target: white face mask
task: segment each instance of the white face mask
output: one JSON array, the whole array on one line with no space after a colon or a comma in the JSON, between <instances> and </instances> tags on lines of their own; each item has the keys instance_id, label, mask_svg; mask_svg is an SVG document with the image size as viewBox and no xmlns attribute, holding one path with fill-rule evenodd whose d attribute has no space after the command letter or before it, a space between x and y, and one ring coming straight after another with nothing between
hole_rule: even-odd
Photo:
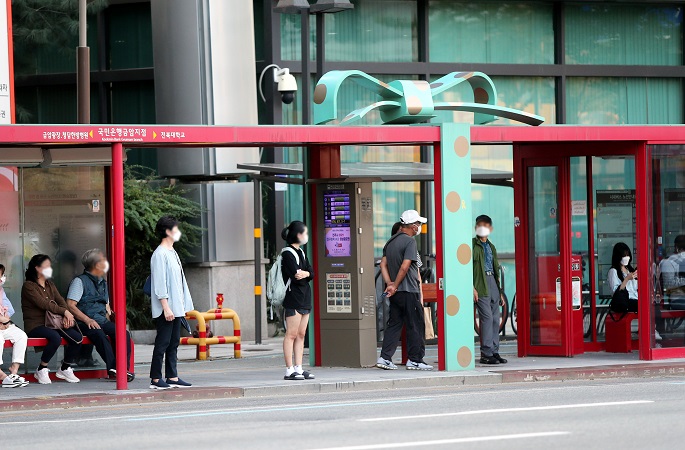
<instances>
[{"instance_id":1,"label":"white face mask","mask_svg":"<svg viewBox=\"0 0 685 450\"><path fill-rule=\"evenodd\" d=\"M4 285L6 282L6 276L2 275L4 276L0 277L0 286Z\"/></svg>"},{"instance_id":2,"label":"white face mask","mask_svg":"<svg viewBox=\"0 0 685 450\"><path fill-rule=\"evenodd\" d=\"M102 269L105 274L109 272L110 266L108 261L106 261L105 260L103 269Z\"/></svg>"},{"instance_id":3,"label":"white face mask","mask_svg":"<svg viewBox=\"0 0 685 450\"><path fill-rule=\"evenodd\" d=\"M300 245L305 245L307 244L309 239L308 235L303 235L299 240Z\"/></svg>"},{"instance_id":4,"label":"white face mask","mask_svg":"<svg viewBox=\"0 0 685 450\"><path fill-rule=\"evenodd\" d=\"M42 270L42 275L46 280L52 278L53 272L53 271L52 267L47 267Z\"/></svg>"},{"instance_id":5,"label":"white face mask","mask_svg":"<svg viewBox=\"0 0 685 450\"><path fill-rule=\"evenodd\" d=\"M178 231L173 232L172 237L173 241L176 242L180 241L182 235L181 231L176 230Z\"/></svg>"},{"instance_id":6,"label":"white face mask","mask_svg":"<svg viewBox=\"0 0 685 450\"><path fill-rule=\"evenodd\" d=\"M489 228L484 226L481 226L476 228L476 232L477 236L482 237L488 237L490 234L490 230Z\"/></svg>"},{"instance_id":7,"label":"white face mask","mask_svg":"<svg viewBox=\"0 0 685 450\"><path fill-rule=\"evenodd\" d=\"M422 227L421 225L417 225L417 229L416 236L420 235L422 231Z\"/></svg>"},{"instance_id":8,"label":"white face mask","mask_svg":"<svg viewBox=\"0 0 685 450\"><path fill-rule=\"evenodd\" d=\"M621 259L621 263L623 266L627 266L630 263L631 259L629 256L626 256Z\"/></svg>"}]
</instances>

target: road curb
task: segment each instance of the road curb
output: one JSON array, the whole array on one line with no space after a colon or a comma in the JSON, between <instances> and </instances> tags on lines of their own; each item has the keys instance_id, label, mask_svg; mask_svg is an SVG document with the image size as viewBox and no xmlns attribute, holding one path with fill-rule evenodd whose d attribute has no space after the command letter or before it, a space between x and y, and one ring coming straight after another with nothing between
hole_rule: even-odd
<instances>
[{"instance_id":1,"label":"road curb","mask_svg":"<svg viewBox=\"0 0 685 450\"><path fill-rule=\"evenodd\" d=\"M357 381L336 382L298 383L284 384L265 387L261 386L247 387L243 388L244 397L278 396L342 392L420 388L472 385L487 385L503 383L501 374L487 373L489 374L443 376L412 378L388 379Z\"/></svg>"},{"instance_id":2,"label":"road curb","mask_svg":"<svg viewBox=\"0 0 685 450\"><path fill-rule=\"evenodd\" d=\"M506 371L497 371L502 377L502 383L536 382L545 381L561 381L607 379L634 378L664 377L669 376L685 376L685 363L672 363L668 364L648 363L647 364L615 365L573 368Z\"/></svg>"},{"instance_id":3,"label":"road curb","mask_svg":"<svg viewBox=\"0 0 685 450\"><path fill-rule=\"evenodd\" d=\"M165 402L222 398L234 398L243 396L242 389L226 387L210 387L206 388L174 389L162 391L124 391L120 393L104 393L52 396L48 396L0 401L0 412L12 412L29 410L102 406L159 402Z\"/></svg>"}]
</instances>

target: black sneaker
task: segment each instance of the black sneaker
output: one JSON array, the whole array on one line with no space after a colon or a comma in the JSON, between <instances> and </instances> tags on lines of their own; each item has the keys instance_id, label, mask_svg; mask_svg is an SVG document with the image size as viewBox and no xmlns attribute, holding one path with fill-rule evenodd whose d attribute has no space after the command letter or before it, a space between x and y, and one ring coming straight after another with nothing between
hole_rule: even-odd
<instances>
[{"instance_id":1,"label":"black sneaker","mask_svg":"<svg viewBox=\"0 0 685 450\"><path fill-rule=\"evenodd\" d=\"M164 381L163 379L159 379L157 382L151 381L149 388L155 390L164 390L171 389L171 386Z\"/></svg>"},{"instance_id":2,"label":"black sneaker","mask_svg":"<svg viewBox=\"0 0 685 450\"><path fill-rule=\"evenodd\" d=\"M110 369L106 372L108 372L108 377L111 381L116 379L116 369ZM131 373L132 372L127 372L127 382L132 382L135 378L135 374Z\"/></svg>"},{"instance_id":3,"label":"black sneaker","mask_svg":"<svg viewBox=\"0 0 685 450\"><path fill-rule=\"evenodd\" d=\"M192 384L184 381L179 378L175 381L168 379L167 378L166 382L170 387L175 388L187 388L192 386Z\"/></svg>"},{"instance_id":4,"label":"black sneaker","mask_svg":"<svg viewBox=\"0 0 685 450\"><path fill-rule=\"evenodd\" d=\"M498 353L494 353L493 356L498 362L502 364L506 364L508 361L500 356Z\"/></svg>"},{"instance_id":5,"label":"black sneaker","mask_svg":"<svg viewBox=\"0 0 685 450\"><path fill-rule=\"evenodd\" d=\"M480 361L481 364L490 365L498 365L501 363L493 356L481 356Z\"/></svg>"}]
</instances>

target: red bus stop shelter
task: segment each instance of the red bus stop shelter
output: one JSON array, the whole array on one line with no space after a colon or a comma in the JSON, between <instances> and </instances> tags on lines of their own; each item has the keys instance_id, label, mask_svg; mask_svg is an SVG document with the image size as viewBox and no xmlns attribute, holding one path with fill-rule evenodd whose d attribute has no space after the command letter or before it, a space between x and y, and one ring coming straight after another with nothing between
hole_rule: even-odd
<instances>
[{"instance_id":1,"label":"red bus stop shelter","mask_svg":"<svg viewBox=\"0 0 685 450\"><path fill-rule=\"evenodd\" d=\"M108 190L110 242L112 267L110 282L115 313L117 342L125 342L126 306L123 175L124 148L205 147L309 147L310 179L340 178L340 147L348 145L419 145L433 147L435 157L437 278L450 277L444 270L446 259L455 255L443 255L442 203L441 178L444 171L440 150L442 127L433 125L340 127L336 126L263 126L241 127L213 126L116 125L10 125L0 127L0 152L9 148L83 148L84 153L95 147L111 147L112 161ZM590 158L594 155L613 157L629 156L635 159L638 270L642 289L655 290L652 269L655 264L652 192L654 179L652 158L655 146L670 146L678 151L677 146L685 144L685 126L608 126L602 127L568 126L523 127L471 126L470 145L510 144L514 146L515 213L521 224L516 230L517 286L519 293L519 316L527 323L519 324L519 354L523 356L537 354L571 356L579 350L573 336L574 311L570 301L563 301L557 326L560 330L553 346L530 341L540 325L529 320L531 303L526 299L535 288L530 282L532 256L526 232L528 211L534 192L523 189L528 172L537 167L553 167L556 172L560 235L558 256L563 260L571 257L568 157ZM640 332L639 357L646 360L685 356L685 345L659 349L653 342L654 316L652 311L653 295L640 296ZM126 389L126 345L117 345L117 389ZM561 264L560 275L563 298L572 298L572 268ZM446 317L444 292L438 288L438 318L441 331ZM439 368L445 369L446 336L444 332L439 342ZM603 347L594 340L584 347L583 351L598 351ZM261 286L255 286L255 301L261 301ZM459 359L465 355L460 348ZM315 317L319 305L315 302Z\"/></svg>"}]
</instances>

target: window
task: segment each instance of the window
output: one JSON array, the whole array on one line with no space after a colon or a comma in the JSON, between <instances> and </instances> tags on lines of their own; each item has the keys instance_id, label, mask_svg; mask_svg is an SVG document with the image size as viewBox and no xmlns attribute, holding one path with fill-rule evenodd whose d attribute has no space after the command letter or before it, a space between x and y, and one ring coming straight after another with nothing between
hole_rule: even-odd
<instances>
[{"instance_id":1,"label":"window","mask_svg":"<svg viewBox=\"0 0 685 450\"><path fill-rule=\"evenodd\" d=\"M523 2L456 2L449 0L431 0L429 20L430 26L430 59L434 62L466 62L520 64L554 64L553 8L551 3Z\"/></svg>"},{"instance_id":2,"label":"window","mask_svg":"<svg viewBox=\"0 0 685 450\"><path fill-rule=\"evenodd\" d=\"M683 7L652 5L612 5L591 3L593 4L571 4L565 6L566 24L566 53L565 60L567 64L581 64L678 65L682 64L682 21Z\"/></svg>"}]
</instances>

